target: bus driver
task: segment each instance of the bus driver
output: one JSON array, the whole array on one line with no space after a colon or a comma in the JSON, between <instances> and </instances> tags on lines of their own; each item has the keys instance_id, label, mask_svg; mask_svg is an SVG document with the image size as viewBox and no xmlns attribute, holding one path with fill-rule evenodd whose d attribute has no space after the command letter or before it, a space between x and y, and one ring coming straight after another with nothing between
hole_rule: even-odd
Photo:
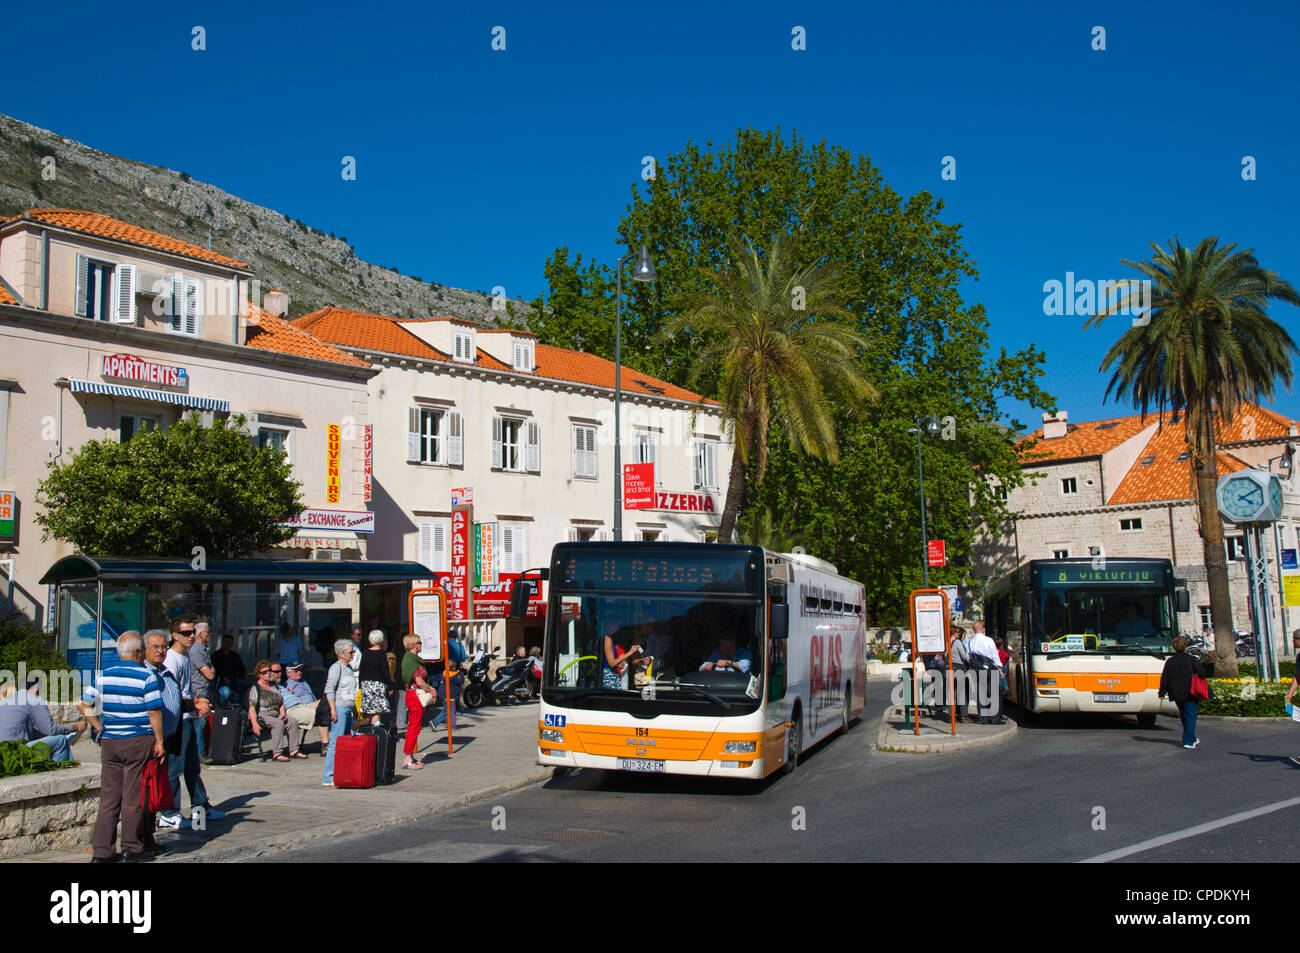
<instances>
[{"instance_id":1,"label":"bus driver","mask_svg":"<svg viewBox=\"0 0 1300 953\"><path fill-rule=\"evenodd\" d=\"M733 639L724 636L717 642L717 647L700 667L699 671L718 670L737 670L746 674L750 673L752 665L752 654L746 649L739 647Z\"/></svg>"},{"instance_id":2,"label":"bus driver","mask_svg":"<svg viewBox=\"0 0 1300 953\"><path fill-rule=\"evenodd\" d=\"M1125 608L1126 616L1118 622L1115 629L1115 635L1117 639L1124 638L1158 637L1157 631L1146 619L1139 615L1139 605L1135 602L1128 602Z\"/></svg>"}]
</instances>

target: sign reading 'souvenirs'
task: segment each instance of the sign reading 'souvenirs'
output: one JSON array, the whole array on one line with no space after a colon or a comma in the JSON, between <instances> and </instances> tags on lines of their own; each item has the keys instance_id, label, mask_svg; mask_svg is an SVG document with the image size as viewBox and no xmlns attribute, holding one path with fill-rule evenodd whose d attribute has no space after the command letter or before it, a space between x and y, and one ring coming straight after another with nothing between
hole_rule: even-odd
<instances>
[{"instance_id":1,"label":"sign reading 'souvenirs'","mask_svg":"<svg viewBox=\"0 0 1300 953\"><path fill-rule=\"evenodd\" d=\"M188 374L186 368L147 361L127 352L103 356L101 364L101 375L106 378L181 388L188 387Z\"/></svg>"}]
</instances>

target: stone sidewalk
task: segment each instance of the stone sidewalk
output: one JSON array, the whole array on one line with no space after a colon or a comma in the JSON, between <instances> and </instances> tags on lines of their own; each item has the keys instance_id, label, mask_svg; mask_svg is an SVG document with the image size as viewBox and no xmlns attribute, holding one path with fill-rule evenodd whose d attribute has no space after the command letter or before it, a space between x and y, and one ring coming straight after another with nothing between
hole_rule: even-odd
<instances>
[{"instance_id":1,"label":"stone sidewalk","mask_svg":"<svg viewBox=\"0 0 1300 953\"><path fill-rule=\"evenodd\" d=\"M895 706L885 712L877 735L876 748L881 751L916 753L940 753L995 745L1011 740L1018 731L1018 724L1007 716L1003 724L993 725L976 724L966 721L957 723L955 736L951 720L930 718L923 708L918 729L905 721L905 713L903 707Z\"/></svg>"},{"instance_id":2,"label":"stone sidewalk","mask_svg":"<svg viewBox=\"0 0 1300 953\"><path fill-rule=\"evenodd\" d=\"M202 776L213 806L227 813L220 821L209 821L207 831L157 832L157 839L169 850L153 862L228 861L280 850L317 839L380 829L500 794L548 779L553 770L536 764L538 703L487 708L461 719L453 735L454 753L448 757L445 729L423 729L418 750L426 765L421 770L402 771L399 737L397 779L393 785L356 790L322 787L323 758L317 753L320 739L313 728L303 749L311 757L284 762L258 762L255 747L245 746L247 760L235 766L203 766ZM51 850L14 858L6 862L88 862L89 843L79 849ZM73 756L84 763L98 761L99 749L85 738L74 747Z\"/></svg>"}]
</instances>

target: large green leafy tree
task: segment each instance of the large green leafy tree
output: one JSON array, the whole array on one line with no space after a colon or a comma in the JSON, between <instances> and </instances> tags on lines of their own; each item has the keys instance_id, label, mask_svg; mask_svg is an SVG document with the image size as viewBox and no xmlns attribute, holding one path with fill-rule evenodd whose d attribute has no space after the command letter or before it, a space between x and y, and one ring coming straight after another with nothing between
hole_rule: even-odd
<instances>
[{"instance_id":1,"label":"large green leafy tree","mask_svg":"<svg viewBox=\"0 0 1300 953\"><path fill-rule=\"evenodd\" d=\"M1300 306L1296 290L1274 272L1260 267L1252 250L1236 251L1235 242L1219 246L1217 237L1207 237L1190 250L1173 238L1166 250L1153 242L1151 261L1121 261L1151 282L1150 315L1134 321L1104 355L1101 369L1115 368L1105 394L1131 400L1140 413L1171 411L1184 417L1215 633L1216 675L1236 675L1237 669L1223 532L1215 498L1218 479L1215 426L1230 426L1242 403L1271 399L1278 379L1290 389L1296 343L1284 328L1266 314L1266 308L1274 299ZM1132 312L1146 295L1138 286L1119 296L1119 300L1084 325L1093 326L1122 311Z\"/></svg>"},{"instance_id":2,"label":"large green leafy tree","mask_svg":"<svg viewBox=\"0 0 1300 953\"><path fill-rule=\"evenodd\" d=\"M290 538L294 531L279 524L302 511L303 497L283 451L253 445L240 416L205 427L194 414L171 427L140 432L123 444L111 439L84 443L67 463L52 466L35 497L44 510L35 515L45 537L69 540L81 552L96 555L191 558L195 547L202 547L207 558L244 558Z\"/></svg>"},{"instance_id":3,"label":"large green leafy tree","mask_svg":"<svg viewBox=\"0 0 1300 953\"><path fill-rule=\"evenodd\" d=\"M646 343L624 348L625 364L684 385L701 343L687 335L651 337L694 301L720 292L713 277L726 270L731 235L797 234L801 259L840 267L855 328L870 344L858 357L864 373L881 392L876 403L837 415L838 462L818 462L791 448L784 434L773 433L767 475L748 497L749 507L768 507L779 521L796 510L812 551L865 583L871 619L883 625L905 618L905 592L920 585L922 572L915 436L907 433L917 415L935 413L945 422L939 439L925 438L924 452L931 536L945 537L953 564L930 575L932 582L962 582L971 543L984 525L999 526L1006 513L985 480L1018 486L1022 477L1013 441L1022 424L1005 418L998 404L1009 396L1043 409L1054 409L1052 398L1039 387L1044 354L1031 344L1013 353L989 354L988 323L983 307L964 305L957 285L977 272L960 245L960 226L941 221L942 202L923 192L905 199L888 186L868 158L825 143L807 144L797 136L745 128L727 144L691 144L660 162L653 181L635 188L617 233L625 247L648 243L660 277L653 283L626 282L625 339ZM571 295L581 319L613 314L607 279Z\"/></svg>"},{"instance_id":4,"label":"large green leafy tree","mask_svg":"<svg viewBox=\"0 0 1300 953\"><path fill-rule=\"evenodd\" d=\"M792 447L811 457L837 462L839 453L831 401L850 408L879 396L857 362L857 350L867 344L864 338L841 322L853 319L840 302L844 289L838 272L815 264L796 265L796 253L787 236L777 235L764 261L755 248L733 239L734 258L723 272L709 277L720 292L698 302L691 309L669 317L662 334L695 340L699 345L688 381L694 387L705 377L717 380L712 394L721 404L724 423L735 445L718 538L729 541L738 519L748 480L761 481L766 472L772 428L784 434Z\"/></svg>"}]
</instances>

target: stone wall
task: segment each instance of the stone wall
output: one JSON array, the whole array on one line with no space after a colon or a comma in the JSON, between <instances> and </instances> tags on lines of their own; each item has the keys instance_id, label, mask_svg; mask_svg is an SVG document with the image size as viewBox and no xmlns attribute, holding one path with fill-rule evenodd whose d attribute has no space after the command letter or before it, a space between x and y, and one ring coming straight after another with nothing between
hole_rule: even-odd
<instances>
[{"instance_id":1,"label":"stone wall","mask_svg":"<svg viewBox=\"0 0 1300 953\"><path fill-rule=\"evenodd\" d=\"M100 786L100 767L96 764L43 773L0 779L0 860L51 849L72 849L90 844L99 804Z\"/></svg>"}]
</instances>

